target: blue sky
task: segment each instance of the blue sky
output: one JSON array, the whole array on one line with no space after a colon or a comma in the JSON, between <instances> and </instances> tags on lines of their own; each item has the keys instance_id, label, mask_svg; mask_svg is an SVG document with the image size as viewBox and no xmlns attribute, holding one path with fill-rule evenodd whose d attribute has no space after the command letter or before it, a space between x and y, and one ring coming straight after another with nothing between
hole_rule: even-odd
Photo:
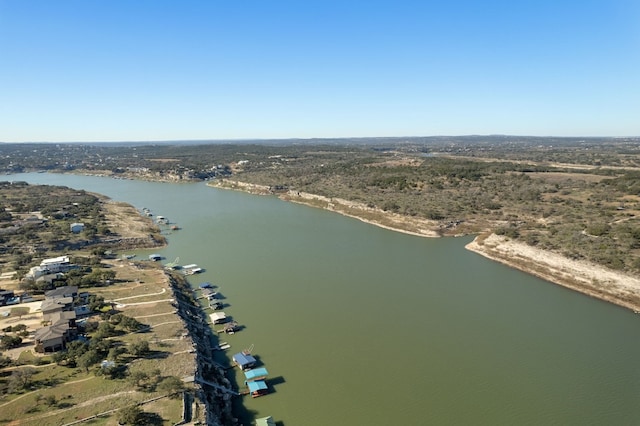
<instances>
[{"instance_id":1,"label":"blue sky","mask_svg":"<svg viewBox=\"0 0 640 426\"><path fill-rule=\"evenodd\" d=\"M640 136L640 2L634 0L530 1L332 1L279 1L41 0L0 0L0 141L104 141L402 136L498 134L573 136Z\"/></svg>"}]
</instances>

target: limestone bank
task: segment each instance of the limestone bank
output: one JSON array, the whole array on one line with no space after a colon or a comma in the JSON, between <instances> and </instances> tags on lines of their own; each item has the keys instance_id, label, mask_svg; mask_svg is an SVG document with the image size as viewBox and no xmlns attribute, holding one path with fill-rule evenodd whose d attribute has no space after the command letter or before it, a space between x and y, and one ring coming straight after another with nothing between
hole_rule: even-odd
<instances>
[{"instance_id":1,"label":"limestone bank","mask_svg":"<svg viewBox=\"0 0 640 426\"><path fill-rule=\"evenodd\" d=\"M466 248L483 256L573 290L632 310L640 312L640 279L623 272L613 270L586 261L570 259L560 254L541 249L491 233L487 233L476 237ZM462 235L466 234L465 223L453 223L444 225L437 221L417 218L369 207L364 204L336 198L329 198L318 195L294 191L274 192L271 187L228 180L219 180L209 183L213 187L238 190L254 194L275 195L284 200L333 211L384 228L417 236L432 237Z\"/></svg>"}]
</instances>

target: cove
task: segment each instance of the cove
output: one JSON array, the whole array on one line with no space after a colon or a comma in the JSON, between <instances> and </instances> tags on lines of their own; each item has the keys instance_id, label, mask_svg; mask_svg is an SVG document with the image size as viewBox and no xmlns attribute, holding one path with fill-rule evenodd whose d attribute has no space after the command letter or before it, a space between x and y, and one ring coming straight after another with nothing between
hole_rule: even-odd
<instances>
[{"instance_id":1,"label":"cove","mask_svg":"<svg viewBox=\"0 0 640 426\"><path fill-rule=\"evenodd\" d=\"M470 238L426 239L385 230L337 214L266 197L216 189L201 184L176 184L123 180L89 176L30 173L5 177L35 184L60 185L97 192L139 208L146 207L178 224L182 230L167 234L169 245L159 252L170 262L179 256L181 264L195 263L207 270L190 280L194 287L204 280L217 284L229 305L224 311L245 327L241 332L224 338L232 345L227 356L251 346L274 380L269 396L242 400L247 410L259 417L269 415L286 425L387 425L391 424L560 425L639 424L640 360L640 317L624 309L582 295L495 263L464 249Z\"/></svg>"}]
</instances>

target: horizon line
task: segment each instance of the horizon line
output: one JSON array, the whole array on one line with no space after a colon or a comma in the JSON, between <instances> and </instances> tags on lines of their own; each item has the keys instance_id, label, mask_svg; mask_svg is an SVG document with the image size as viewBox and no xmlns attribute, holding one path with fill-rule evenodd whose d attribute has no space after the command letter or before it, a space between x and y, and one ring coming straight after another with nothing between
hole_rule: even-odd
<instances>
[{"instance_id":1,"label":"horizon line","mask_svg":"<svg viewBox=\"0 0 640 426\"><path fill-rule=\"evenodd\" d=\"M398 139L407 138L411 139L420 138L467 138L490 137L536 138L545 139L553 138L566 139L574 139L578 138L591 139L635 139L640 138L640 135L614 136L591 136L583 135L565 136L547 135L543 136L535 135L501 134L462 134L460 135L418 135L410 136L406 135L402 136L351 136L329 137L306 137L258 138L191 139L176 139L122 140L106 140L82 141L78 140L64 141L0 141L1 144L96 144L123 143L149 143L194 142L203 143L207 142L222 143L247 142L299 141L343 140L389 139Z\"/></svg>"}]
</instances>

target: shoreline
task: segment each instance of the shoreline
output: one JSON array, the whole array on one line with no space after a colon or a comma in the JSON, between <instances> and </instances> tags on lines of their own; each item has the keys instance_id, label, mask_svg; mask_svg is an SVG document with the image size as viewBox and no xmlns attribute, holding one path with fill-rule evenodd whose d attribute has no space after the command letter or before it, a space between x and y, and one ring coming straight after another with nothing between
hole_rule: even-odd
<instances>
[{"instance_id":1,"label":"shoreline","mask_svg":"<svg viewBox=\"0 0 640 426\"><path fill-rule=\"evenodd\" d=\"M640 313L640 279L587 261L570 259L560 254L544 250L491 233L478 236L464 248L484 257L577 292ZM283 200L335 212L381 228L416 236L432 238L451 236L468 235L464 232L454 233L457 227L450 228L444 233L438 222L415 218L368 207L364 204L341 199L294 191L275 193L267 186L225 180L206 183L215 188L236 190L258 195L274 195Z\"/></svg>"},{"instance_id":2,"label":"shoreline","mask_svg":"<svg viewBox=\"0 0 640 426\"><path fill-rule=\"evenodd\" d=\"M490 259L535 276L550 282L594 298L611 303L636 312L640 311L640 279L631 275L609 269L587 261L570 259L560 254L536 248L521 242L510 240L506 237L491 234L487 236L478 236L470 243L465 246L466 249Z\"/></svg>"}]
</instances>

